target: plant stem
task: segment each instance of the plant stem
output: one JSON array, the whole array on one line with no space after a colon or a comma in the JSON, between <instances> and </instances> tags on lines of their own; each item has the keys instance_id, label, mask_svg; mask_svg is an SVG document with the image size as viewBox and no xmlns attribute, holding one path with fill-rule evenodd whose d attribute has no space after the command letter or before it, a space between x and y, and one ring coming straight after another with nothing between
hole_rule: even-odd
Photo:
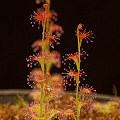
<instances>
[{"instance_id":1,"label":"plant stem","mask_svg":"<svg viewBox=\"0 0 120 120\"><path fill-rule=\"evenodd\" d=\"M47 112L49 108L49 97L47 95Z\"/></svg>"},{"instance_id":2,"label":"plant stem","mask_svg":"<svg viewBox=\"0 0 120 120\"><path fill-rule=\"evenodd\" d=\"M43 22L43 26L42 39L42 66L41 64L42 68L42 73L43 71L42 78L44 79L45 66L44 65L44 53L45 49L44 46L45 48L44 43L44 39L45 31L46 17L46 13L45 16L45 20ZM44 86L42 82L41 84L41 92L40 105L40 116L42 116L42 108L43 98L43 94ZM46 12L46 11L45 10L45 12Z\"/></svg>"},{"instance_id":3,"label":"plant stem","mask_svg":"<svg viewBox=\"0 0 120 120\"><path fill-rule=\"evenodd\" d=\"M46 32L49 32L49 17L46 21ZM48 7L47 12L48 15L50 11L50 0L47 0ZM48 42L47 47L47 52L49 52L50 47Z\"/></svg>"},{"instance_id":4,"label":"plant stem","mask_svg":"<svg viewBox=\"0 0 120 120\"><path fill-rule=\"evenodd\" d=\"M78 91L79 83L77 83L76 96L76 100L77 112L77 120L79 120L79 111L78 102L79 100L78 95ZM78 78L78 80L79 80L79 79Z\"/></svg>"},{"instance_id":5,"label":"plant stem","mask_svg":"<svg viewBox=\"0 0 120 120\"><path fill-rule=\"evenodd\" d=\"M47 19L46 26L46 32L49 32L49 19ZM48 0L48 5L47 14L49 14L50 10L50 0Z\"/></svg>"},{"instance_id":6,"label":"plant stem","mask_svg":"<svg viewBox=\"0 0 120 120\"><path fill-rule=\"evenodd\" d=\"M46 25L45 23L46 27L46 32L49 32L49 19L50 18L46 19ZM49 60L47 60L46 64L45 68L46 67L45 71L48 72L50 72L49 65ZM47 14L49 14L50 10L50 0L47 0L48 7L47 10ZM47 95L47 112L49 108L49 97ZM47 48L46 51L47 52L51 51L50 50L49 41L46 47ZM47 37L46 40L48 41Z\"/></svg>"},{"instance_id":7,"label":"plant stem","mask_svg":"<svg viewBox=\"0 0 120 120\"><path fill-rule=\"evenodd\" d=\"M77 120L74 115L72 115L74 119L75 120Z\"/></svg>"},{"instance_id":8,"label":"plant stem","mask_svg":"<svg viewBox=\"0 0 120 120\"><path fill-rule=\"evenodd\" d=\"M49 60L47 60L46 65L46 72L50 72ZM46 22L46 32L49 32L49 17ZM47 0L48 7L47 12L48 15L50 11L50 0ZM49 41L46 47L46 52L49 52L50 50ZM48 39L47 40L48 42Z\"/></svg>"},{"instance_id":9,"label":"plant stem","mask_svg":"<svg viewBox=\"0 0 120 120\"><path fill-rule=\"evenodd\" d=\"M41 64L42 68L42 73L43 71L42 77L44 80L44 36L45 28L45 24L44 22L43 28L42 41L42 66ZM43 96L43 83L41 83L41 92L40 105L40 116L42 116L42 110Z\"/></svg>"},{"instance_id":10,"label":"plant stem","mask_svg":"<svg viewBox=\"0 0 120 120\"><path fill-rule=\"evenodd\" d=\"M77 34L78 44L78 55L79 53L78 62L78 68L77 66L78 72L78 77L76 81L77 86L76 91L76 99L77 113L77 120L79 120L80 112L78 104L79 98L78 91L79 85L79 81L80 67L80 52L81 42L79 36L79 30L77 30Z\"/></svg>"}]
</instances>

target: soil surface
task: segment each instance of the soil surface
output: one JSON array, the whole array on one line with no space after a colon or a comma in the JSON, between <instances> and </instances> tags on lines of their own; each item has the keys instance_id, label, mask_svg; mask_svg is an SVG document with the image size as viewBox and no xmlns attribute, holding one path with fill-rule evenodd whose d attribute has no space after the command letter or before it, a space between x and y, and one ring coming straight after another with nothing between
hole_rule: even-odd
<instances>
[{"instance_id":1,"label":"soil surface","mask_svg":"<svg viewBox=\"0 0 120 120\"><path fill-rule=\"evenodd\" d=\"M110 112L104 112L105 110L103 107L101 111L93 106L96 104L102 104L102 105L106 104L106 102L102 103L95 101L93 101L92 104L92 109L87 109L83 107L81 110L80 115L80 120L120 120L120 104L113 106L115 107L110 108ZM5 104L0 104L0 120L24 120L23 109L21 108L16 107L16 105L12 105L9 103ZM67 96L65 93L60 101L55 101L52 103L55 108L64 108L66 107L67 109L67 106L72 104L72 100L75 98L71 96ZM67 119L69 120L75 120L72 117L70 118ZM119 101L118 102L119 104Z\"/></svg>"}]
</instances>

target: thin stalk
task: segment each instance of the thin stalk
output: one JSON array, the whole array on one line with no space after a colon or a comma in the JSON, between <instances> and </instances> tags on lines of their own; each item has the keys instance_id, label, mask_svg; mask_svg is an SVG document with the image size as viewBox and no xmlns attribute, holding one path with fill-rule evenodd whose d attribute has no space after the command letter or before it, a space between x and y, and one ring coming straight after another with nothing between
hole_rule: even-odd
<instances>
[{"instance_id":1,"label":"thin stalk","mask_svg":"<svg viewBox=\"0 0 120 120\"><path fill-rule=\"evenodd\" d=\"M77 112L77 120L79 120L79 113L80 115L79 111L78 102L79 101L78 94L79 83L77 83L76 96L76 100ZM78 78L78 80L79 80L79 79Z\"/></svg>"},{"instance_id":2,"label":"thin stalk","mask_svg":"<svg viewBox=\"0 0 120 120\"><path fill-rule=\"evenodd\" d=\"M46 72L50 72L49 60L47 60L46 65ZM46 32L49 32L49 17L46 22ZM48 15L50 11L50 0L47 0L48 7L47 12ZM46 52L49 52L50 50L49 41L46 47ZM47 41L48 41L48 40L47 39Z\"/></svg>"},{"instance_id":3,"label":"thin stalk","mask_svg":"<svg viewBox=\"0 0 120 120\"><path fill-rule=\"evenodd\" d=\"M74 115L72 115L74 119L75 120L77 120Z\"/></svg>"},{"instance_id":4,"label":"thin stalk","mask_svg":"<svg viewBox=\"0 0 120 120\"><path fill-rule=\"evenodd\" d=\"M42 73L43 71L42 77L44 80L44 35L45 29L45 25L43 25L43 29L42 42L42 66L41 64L42 68ZM43 96L43 83L41 83L41 92L40 105L40 116L42 116L42 110ZM44 22L44 24L45 24L45 23Z\"/></svg>"},{"instance_id":5,"label":"thin stalk","mask_svg":"<svg viewBox=\"0 0 120 120\"><path fill-rule=\"evenodd\" d=\"M47 96L47 112L49 108L49 96Z\"/></svg>"},{"instance_id":6,"label":"thin stalk","mask_svg":"<svg viewBox=\"0 0 120 120\"><path fill-rule=\"evenodd\" d=\"M49 32L49 19L50 18L46 19L46 25L45 23L46 27L46 32ZM50 72L49 65L49 60L47 60L46 64L45 68L46 67L45 71L48 72ZM50 0L47 0L48 7L47 10L47 14L49 14L50 10ZM49 52L50 50L49 41L46 47L46 52ZM47 112L49 108L49 97L47 97ZM47 37L46 40L48 41Z\"/></svg>"},{"instance_id":7,"label":"thin stalk","mask_svg":"<svg viewBox=\"0 0 120 120\"><path fill-rule=\"evenodd\" d=\"M77 30L77 34L78 44L78 55L79 53L78 62L78 68L77 66L78 72L78 76L76 84L77 84L76 93L76 99L77 113L77 120L79 120L80 112L78 104L79 100L78 90L79 86L79 81L80 67L80 52L81 42L79 36L79 30Z\"/></svg>"},{"instance_id":8,"label":"thin stalk","mask_svg":"<svg viewBox=\"0 0 120 120\"><path fill-rule=\"evenodd\" d=\"M49 19L47 19L46 26L46 32L49 32ZM50 0L48 0L47 4L48 3L47 15L50 11Z\"/></svg>"},{"instance_id":9,"label":"thin stalk","mask_svg":"<svg viewBox=\"0 0 120 120\"><path fill-rule=\"evenodd\" d=\"M44 79L45 66L44 65L44 53L45 49L44 46L45 48L44 43L44 39L45 31L46 17L46 13L45 16L45 20L43 22L43 26L42 39L42 66L41 64L42 68L42 73L43 71L42 78ZM40 105L40 116L42 116L42 108L43 98L43 94L44 86L42 82L41 87L41 92Z\"/></svg>"},{"instance_id":10,"label":"thin stalk","mask_svg":"<svg viewBox=\"0 0 120 120\"><path fill-rule=\"evenodd\" d=\"M46 32L49 32L49 17L46 21ZM49 14L50 10L50 0L47 0L48 5L47 14ZM49 52L50 47L48 43L47 46L47 52Z\"/></svg>"}]
</instances>

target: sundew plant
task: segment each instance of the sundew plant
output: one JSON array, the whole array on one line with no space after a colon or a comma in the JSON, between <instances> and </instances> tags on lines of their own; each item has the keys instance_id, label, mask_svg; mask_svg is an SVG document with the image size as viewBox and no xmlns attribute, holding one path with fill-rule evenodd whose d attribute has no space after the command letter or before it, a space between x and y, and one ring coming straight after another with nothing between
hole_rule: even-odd
<instances>
[{"instance_id":1,"label":"sundew plant","mask_svg":"<svg viewBox=\"0 0 120 120\"><path fill-rule=\"evenodd\" d=\"M31 56L31 55L26 59L28 63L28 67L36 66L30 73L28 76L27 81L28 81L28 85L34 90L32 94L34 99L34 101L25 107L26 112L25 113L25 119L27 120L31 119L32 120L49 120L60 119L58 120L72 119L79 120L80 118L80 110L81 112L83 106L87 108L88 110L91 106L91 101L94 99L95 95L95 91L92 86L90 88L88 84L80 86L80 78L84 80L85 72L80 67L81 61L81 57L85 58L87 56L86 52L82 49L81 48L82 41L84 40L92 42L93 36L93 35L92 31L86 31L86 29L83 29L83 24L80 23L77 27L76 34L78 42L78 50L76 53L72 54L67 54L62 58L64 58L64 62L63 63L65 64L71 60L73 61L77 69L71 68L69 63L69 69L63 69L66 71L62 73L62 75L57 73L51 74L51 68L52 66L56 66L58 68L62 67L61 66L60 53L56 51L50 51L50 46L53 50L54 48L54 44L60 44L60 37L63 33L64 32L61 26L56 24L57 18L57 14L54 10L50 11L50 0L35 0L36 4L41 4L44 6L40 8L39 8L30 15L30 19L32 26L32 27L37 26L39 27L37 28L42 30L42 38L36 41L32 44L33 52L36 53ZM52 102L55 101L59 100L60 96L61 96L65 89L67 84L71 85L71 82L74 78L74 85L76 86L76 90L75 98L72 102L72 104L66 107L61 108L61 109L53 107ZM33 96L37 95L37 97Z\"/></svg>"},{"instance_id":2,"label":"sundew plant","mask_svg":"<svg viewBox=\"0 0 120 120\"><path fill-rule=\"evenodd\" d=\"M64 59L63 64L64 62L64 65L71 60L73 61L77 69L77 70L74 69L69 66L69 70L65 69L63 69L67 72L61 74L65 74L65 76L64 76L66 84L68 84L68 81L70 86L71 84L71 80L74 79L74 84L76 87L76 98L74 102L74 105L76 105L76 111L77 112L76 119L74 115L74 119L79 120L80 115L80 111L83 106L86 106L88 110L91 106L90 107L91 102L95 97L96 96L95 91L92 86L90 88L88 84L80 86L80 77L83 80L85 80L85 75L86 77L84 70L80 68L81 62L81 57L85 59L88 54L86 54L86 53L82 48L81 50L82 41L85 40L86 40L87 44L89 42L87 41L94 42L90 39L92 38L93 40L93 38L92 34L93 35L92 31L90 31L86 32L86 29L83 29L83 27L84 25L80 23L77 27L76 34L78 42L78 51L76 53L72 54L67 54L63 57ZM72 116L74 113L71 108L72 113L71 111ZM70 63L69 64L70 66Z\"/></svg>"}]
</instances>

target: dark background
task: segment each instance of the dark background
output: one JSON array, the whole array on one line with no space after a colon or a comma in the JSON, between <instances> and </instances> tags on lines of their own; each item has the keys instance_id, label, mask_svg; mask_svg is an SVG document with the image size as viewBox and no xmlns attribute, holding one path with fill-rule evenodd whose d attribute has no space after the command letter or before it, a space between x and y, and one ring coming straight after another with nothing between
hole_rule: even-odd
<instances>
[{"instance_id":1,"label":"dark background","mask_svg":"<svg viewBox=\"0 0 120 120\"><path fill-rule=\"evenodd\" d=\"M113 83L117 88L119 96L120 94L120 37L119 31L120 25L120 17L119 4L117 1L109 0L51 0L51 9L54 9L58 14L58 19L57 24L61 25L64 29L64 33L61 38L61 43L59 46L55 46L55 50L58 50L62 56L67 53L73 53L77 51L77 40L75 34L76 27L79 23L83 23L88 30L92 30L95 38L93 43L87 44L84 40L82 47L89 55L86 60L82 60L82 67L88 76L87 76L85 81L81 81L81 83L86 83L93 86L97 91L97 93L112 94L112 85ZM36 8L40 7L42 5L36 5L34 0L0 0L0 57L0 89L11 89L15 88L22 89L26 89L30 88L26 83L27 76L31 69L27 68L27 64L26 59L28 56L33 54L32 50L31 45L34 41L41 38L41 30L37 30L37 25L33 28L32 28L29 20L30 16ZM64 65L59 69L53 67L51 72L63 72ZM68 87L67 90L73 90L73 87Z\"/></svg>"}]
</instances>

